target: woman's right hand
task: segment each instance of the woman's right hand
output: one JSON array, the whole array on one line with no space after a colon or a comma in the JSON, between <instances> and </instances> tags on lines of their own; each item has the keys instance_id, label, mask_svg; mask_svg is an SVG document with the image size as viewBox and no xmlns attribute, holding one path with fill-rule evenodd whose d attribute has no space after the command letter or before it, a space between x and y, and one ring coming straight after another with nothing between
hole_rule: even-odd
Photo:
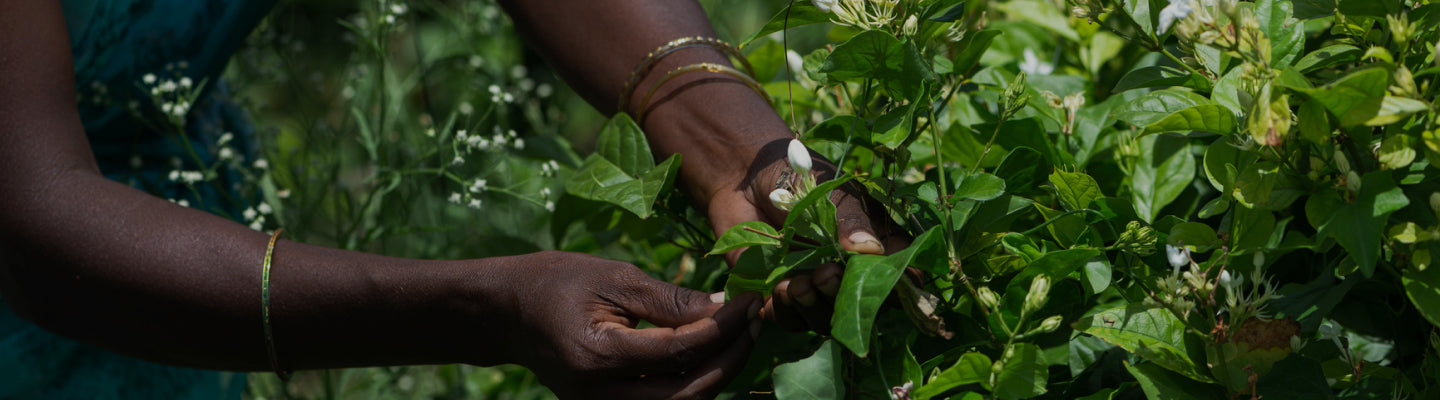
<instances>
[{"instance_id":1,"label":"woman's right hand","mask_svg":"<svg viewBox=\"0 0 1440 400\"><path fill-rule=\"evenodd\" d=\"M679 287L653 279L632 265L583 254L550 251L509 258L501 271L512 295L509 306L516 313L508 318L518 323L506 329L505 342L491 345L505 346L508 360L528 367L561 398L592 398L598 396L621 398L712 398L743 368L759 328L760 296L754 292L721 303L723 297ZM642 319L656 327L636 329Z\"/></svg>"}]
</instances>

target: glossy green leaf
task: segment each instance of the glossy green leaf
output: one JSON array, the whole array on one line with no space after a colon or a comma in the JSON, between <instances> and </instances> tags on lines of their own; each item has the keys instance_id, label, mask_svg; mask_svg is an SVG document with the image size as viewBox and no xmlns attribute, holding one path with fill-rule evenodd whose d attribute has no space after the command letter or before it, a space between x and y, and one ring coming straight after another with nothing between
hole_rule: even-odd
<instances>
[{"instance_id":1,"label":"glossy green leaf","mask_svg":"<svg viewBox=\"0 0 1440 400\"><path fill-rule=\"evenodd\" d=\"M618 113L602 127L597 143L596 153L603 157L628 175L638 177L650 171L655 165L654 157L642 130L627 113Z\"/></svg>"},{"instance_id":2,"label":"glossy green leaf","mask_svg":"<svg viewBox=\"0 0 1440 400\"><path fill-rule=\"evenodd\" d=\"M1239 170L1239 174L1236 178L1233 187L1232 195L1237 202L1245 207L1273 211L1278 211L1287 207L1305 193L1300 182L1286 174L1276 162L1264 161L1251 164Z\"/></svg>"},{"instance_id":3,"label":"glossy green leaf","mask_svg":"<svg viewBox=\"0 0 1440 400\"><path fill-rule=\"evenodd\" d=\"M1055 190L1057 196L1070 210L1089 208L1092 202L1104 197L1095 179L1082 172L1070 172L1057 170L1050 175L1049 180Z\"/></svg>"},{"instance_id":4,"label":"glossy green leaf","mask_svg":"<svg viewBox=\"0 0 1440 400\"><path fill-rule=\"evenodd\" d=\"M763 36L786 29L819 23L829 22L832 14L821 11L808 2L791 2L790 5L776 13L761 29L740 42L740 46L744 47L757 38Z\"/></svg>"},{"instance_id":5,"label":"glossy green leaf","mask_svg":"<svg viewBox=\"0 0 1440 400\"><path fill-rule=\"evenodd\" d=\"M1298 70L1306 73L1323 68L1339 65L1354 63L1360 59L1361 53L1359 48L1351 45L1343 44L1336 44L1316 50L1306 55L1295 63L1294 67Z\"/></svg>"},{"instance_id":6,"label":"glossy green leaf","mask_svg":"<svg viewBox=\"0 0 1440 400\"><path fill-rule=\"evenodd\" d=\"M1197 131L1225 135L1230 135L1236 132L1237 121L1233 113L1228 109L1218 104L1202 104L1178 111L1169 115L1158 121L1147 126L1141 135L1171 132L1182 132Z\"/></svg>"},{"instance_id":7,"label":"glossy green leaf","mask_svg":"<svg viewBox=\"0 0 1440 400\"><path fill-rule=\"evenodd\" d=\"M1403 274L1401 281L1406 295L1419 312L1423 316L1434 326L1440 327L1440 266L1432 264L1422 269L1418 267L1407 268Z\"/></svg>"},{"instance_id":8,"label":"glossy green leaf","mask_svg":"<svg viewBox=\"0 0 1440 400\"><path fill-rule=\"evenodd\" d=\"M1394 170L1407 168L1416 158L1418 153L1415 149L1415 141L1410 135L1393 135L1383 140L1376 152L1378 160L1382 168Z\"/></svg>"},{"instance_id":9,"label":"glossy green leaf","mask_svg":"<svg viewBox=\"0 0 1440 400\"><path fill-rule=\"evenodd\" d=\"M1112 283L1113 275L1113 267L1107 258L1102 255L1094 257L1085 263L1082 268L1083 275L1081 281L1087 295L1093 296L1108 289Z\"/></svg>"},{"instance_id":10,"label":"glossy green leaf","mask_svg":"<svg viewBox=\"0 0 1440 400\"><path fill-rule=\"evenodd\" d=\"M1188 148L1188 141L1184 138L1168 136L1152 136L1143 137L1139 139L1142 155L1131 171L1131 198L1139 215L1147 221L1153 221L1159 214L1163 207L1176 199L1188 186L1195 177L1196 163Z\"/></svg>"},{"instance_id":11,"label":"glossy green leaf","mask_svg":"<svg viewBox=\"0 0 1440 400\"><path fill-rule=\"evenodd\" d=\"M643 218L648 218L652 213L652 207L659 195L672 185L680 164L680 154L674 155L639 178L635 178L626 173L619 167L597 154L592 154L577 170L566 183L567 192L582 198L614 204Z\"/></svg>"},{"instance_id":12,"label":"glossy green leaf","mask_svg":"<svg viewBox=\"0 0 1440 400\"><path fill-rule=\"evenodd\" d=\"M1215 248L1221 244L1220 240L1214 229L1207 224L1196 222L1187 222L1176 225L1170 230L1167 244L1179 247L1182 246L1193 246L1196 252L1205 252Z\"/></svg>"},{"instance_id":13,"label":"glossy green leaf","mask_svg":"<svg viewBox=\"0 0 1440 400\"><path fill-rule=\"evenodd\" d=\"M910 247L888 256L879 256L862 254L851 256L846 266L839 291L836 297L831 323L832 327L831 335L857 355L864 356L868 354L871 329L881 304L892 290L906 267L914 261L916 255L928 249L940 235L938 229L932 229L916 238Z\"/></svg>"},{"instance_id":14,"label":"glossy green leaf","mask_svg":"<svg viewBox=\"0 0 1440 400\"><path fill-rule=\"evenodd\" d=\"M962 355L954 365L942 371L929 382L915 391L912 395L919 399L928 399L944 393L949 390L960 386L984 382L990 378L992 361L986 355L976 352L970 352Z\"/></svg>"},{"instance_id":15,"label":"glossy green leaf","mask_svg":"<svg viewBox=\"0 0 1440 400\"><path fill-rule=\"evenodd\" d=\"M1023 293L1028 291L1032 280L1037 276L1045 275L1052 284L1066 278L1086 264L1093 258L1101 254L1099 250L1088 248L1077 248L1047 252L1039 258L1031 262L1011 279L1006 288L1006 293L1018 292Z\"/></svg>"},{"instance_id":16,"label":"glossy green leaf","mask_svg":"<svg viewBox=\"0 0 1440 400\"><path fill-rule=\"evenodd\" d=\"M1354 201L1339 206L1319 228L1320 235L1333 234L1339 244L1343 247L1365 277L1370 277L1380 256L1380 251L1388 216L1409 204L1409 200L1401 189L1395 185L1388 172L1381 171L1368 173L1363 176L1360 192L1356 194ZM1307 203L1307 215L1310 207Z\"/></svg>"},{"instance_id":17,"label":"glossy green leaf","mask_svg":"<svg viewBox=\"0 0 1440 400\"><path fill-rule=\"evenodd\" d=\"M1312 89L1292 88L1307 95L1311 100L1317 102L1338 119L1342 127L1361 125L1377 115L1380 109L1389 80L1388 71L1382 68L1367 68L1353 73L1324 86Z\"/></svg>"},{"instance_id":18,"label":"glossy green leaf","mask_svg":"<svg viewBox=\"0 0 1440 400\"><path fill-rule=\"evenodd\" d=\"M1005 181L1004 189L1013 193L1021 195L1030 195L1039 190L1040 186L1046 181L1050 166L1039 152L1027 147L1017 147L1008 153L996 169L994 174Z\"/></svg>"},{"instance_id":19,"label":"glossy green leaf","mask_svg":"<svg viewBox=\"0 0 1440 400\"><path fill-rule=\"evenodd\" d=\"M963 199L968 199L980 201L987 201L997 198L1005 192L1006 182L1002 179L994 175L982 172L971 175L961 180L955 189L952 195L952 201L957 201Z\"/></svg>"},{"instance_id":20,"label":"glossy green leaf","mask_svg":"<svg viewBox=\"0 0 1440 400\"><path fill-rule=\"evenodd\" d=\"M1076 330L1092 335L1140 356L1151 362L1195 380L1210 381L1190 358L1184 347L1185 324L1168 311L1157 308L1148 308L1138 304L1121 306L1101 311L1086 319L1082 319L1073 326Z\"/></svg>"},{"instance_id":21,"label":"glossy green leaf","mask_svg":"<svg viewBox=\"0 0 1440 400\"><path fill-rule=\"evenodd\" d=\"M826 204L828 204L833 211L834 205L830 201L830 192L852 179L854 175L845 175L844 177L820 183L796 203L793 207L792 212L787 216L783 227L790 227L794 226L804 213L802 212L796 212L810 209L816 204L822 201ZM827 232L835 232L834 225L834 221L816 221L822 224L831 229Z\"/></svg>"},{"instance_id":22,"label":"glossy green leaf","mask_svg":"<svg viewBox=\"0 0 1440 400\"><path fill-rule=\"evenodd\" d=\"M966 14L965 0L951 6L942 13L929 18L930 21L941 22L953 22L958 20Z\"/></svg>"},{"instance_id":23,"label":"glossy green leaf","mask_svg":"<svg viewBox=\"0 0 1440 400\"><path fill-rule=\"evenodd\" d=\"M1117 108L1112 114L1115 118L1133 125L1143 127L1159 121L1174 113L1190 107L1210 103L1209 99L1187 90L1172 88L1147 93Z\"/></svg>"},{"instance_id":24,"label":"glossy green leaf","mask_svg":"<svg viewBox=\"0 0 1440 400\"><path fill-rule=\"evenodd\" d=\"M776 398L788 399L831 400L846 398L842 364L843 359L839 346L836 346L833 340L826 340L812 355L801 360L776 366L773 373L773 379Z\"/></svg>"},{"instance_id":25,"label":"glossy green leaf","mask_svg":"<svg viewBox=\"0 0 1440 400\"><path fill-rule=\"evenodd\" d=\"M1253 163L1258 158L1254 152L1242 150L1231 144L1229 140L1216 140L1208 147L1204 157L1204 168L1206 176L1214 189L1221 191L1225 191L1233 187L1235 179L1239 177L1229 172L1231 170L1239 171Z\"/></svg>"},{"instance_id":26,"label":"glossy green leaf","mask_svg":"<svg viewBox=\"0 0 1440 400\"><path fill-rule=\"evenodd\" d=\"M1004 365L997 375L994 391L997 398L1004 399L1021 399L1035 397L1046 393L1046 388L1049 378L1048 363L1042 350L1034 344L1021 342L1013 344L1007 351L1007 357L1003 358Z\"/></svg>"},{"instance_id":27,"label":"glossy green leaf","mask_svg":"<svg viewBox=\"0 0 1440 400\"><path fill-rule=\"evenodd\" d=\"M1331 136L1333 129L1328 116L1323 107L1319 102L1311 101L1307 101L1299 106L1299 111L1297 116L1299 129L1301 138L1313 144L1323 144L1328 142Z\"/></svg>"},{"instance_id":28,"label":"glossy green leaf","mask_svg":"<svg viewBox=\"0 0 1440 400\"><path fill-rule=\"evenodd\" d=\"M1159 11L1164 7L1164 3L1158 4L1148 0L1135 0L1133 1L1127 1L1122 3L1124 12L1136 25L1143 34L1147 36L1156 36L1156 31L1157 19Z\"/></svg>"},{"instance_id":29,"label":"glossy green leaf","mask_svg":"<svg viewBox=\"0 0 1440 400\"><path fill-rule=\"evenodd\" d=\"M1261 31L1269 38L1271 47L1270 64L1273 68L1280 69L1290 66L1304 49L1304 30L1299 21L1292 17L1293 4L1289 1L1281 0L1260 0L1256 2L1255 15L1260 24Z\"/></svg>"},{"instance_id":30,"label":"glossy green leaf","mask_svg":"<svg viewBox=\"0 0 1440 400\"><path fill-rule=\"evenodd\" d=\"M1198 382L1162 368L1155 363L1145 363L1134 365L1126 363L1126 368L1137 381L1146 395L1147 400L1192 400L1213 399L1218 400L1226 398L1219 386Z\"/></svg>"},{"instance_id":31,"label":"glossy green leaf","mask_svg":"<svg viewBox=\"0 0 1440 400\"><path fill-rule=\"evenodd\" d=\"M764 245L773 245L778 246L782 244L782 240L775 238L781 235L772 227L763 221L747 221L736 225L730 228L716 240L716 244L708 255L723 254L736 249L753 246Z\"/></svg>"},{"instance_id":32,"label":"glossy green leaf","mask_svg":"<svg viewBox=\"0 0 1440 400\"><path fill-rule=\"evenodd\" d=\"M1368 126L1379 126L1397 123L1414 114L1429 111L1430 105L1422 101L1409 98L1385 95L1381 101L1379 109L1374 116L1363 123Z\"/></svg>"},{"instance_id":33,"label":"glossy green leaf","mask_svg":"<svg viewBox=\"0 0 1440 400\"><path fill-rule=\"evenodd\" d=\"M812 127L805 135L806 140L815 139L831 141L839 143L849 143L854 146L865 148L872 147L870 127L867 123L852 115L841 115L826 120Z\"/></svg>"},{"instance_id":34,"label":"glossy green leaf","mask_svg":"<svg viewBox=\"0 0 1440 400\"><path fill-rule=\"evenodd\" d=\"M954 52L953 64L952 68L957 73L968 75L978 64L981 56L988 50L995 37L1001 35L1002 31L992 29L988 29L977 32L970 32L959 42L955 44L955 48L960 50Z\"/></svg>"},{"instance_id":35,"label":"glossy green leaf","mask_svg":"<svg viewBox=\"0 0 1440 400\"><path fill-rule=\"evenodd\" d=\"M1133 89L1179 86L1188 87L1200 90L1209 90L1211 85L1209 78L1167 66L1154 65L1135 69L1131 71L1121 78L1111 92L1118 93Z\"/></svg>"},{"instance_id":36,"label":"glossy green leaf","mask_svg":"<svg viewBox=\"0 0 1440 400\"><path fill-rule=\"evenodd\" d=\"M832 79L842 81L863 78L874 78L882 76L892 58L899 59L898 51L900 40L889 34L879 31L866 31L835 47L821 68Z\"/></svg>"}]
</instances>

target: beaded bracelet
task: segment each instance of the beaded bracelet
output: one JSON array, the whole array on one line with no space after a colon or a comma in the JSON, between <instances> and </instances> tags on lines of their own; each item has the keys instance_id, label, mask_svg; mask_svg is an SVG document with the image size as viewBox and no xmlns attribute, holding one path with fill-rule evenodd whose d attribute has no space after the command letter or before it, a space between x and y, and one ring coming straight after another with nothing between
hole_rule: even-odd
<instances>
[{"instance_id":1,"label":"beaded bracelet","mask_svg":"<svg viewBox=\"0 0 1440 400\"><path fill-rule=\"evenodd\" d=\"M698 63L679 67L672 70L650 87L642 99L636 121L643 122L651 99L661 86L669 81L684 74L702 71L725 74L740 80L766 100L774 108L772 100L758 81L732 67L711 63Z\"/></svg>"},{"instance_id":2,"label":"beaded bracelet","mask_svg":"<svg viewBox=\"0 0 1440 400\"><path fill-rule=\"evenodd\" d=\"M672 53L685 48L702 46L715 48L726 53L740 62L747 72L751 75L755 75L753 67L740 51L725 41L714 38L698 37L685 37L673 40L661 46L647 54L632 72L622 89L617 107L622 110L628 105L636 86L643 77L658 66L657 62Z\"/></svg>"},{"instance_id":3,"label":"beaded bracelet","mask_svg":"<svg viewBox=\"0 0 1440 400\"><path fill-rule=\"evenodd\" d=\"M278 227L271 236L267 246L262 267L262 290L261 299L263 332L269 361L271 368L282 381L288 380L292 372L280 368L276 352L271 325L270 302L270 273L275 245L285 229Z\"/></svg>"}]
</instances>

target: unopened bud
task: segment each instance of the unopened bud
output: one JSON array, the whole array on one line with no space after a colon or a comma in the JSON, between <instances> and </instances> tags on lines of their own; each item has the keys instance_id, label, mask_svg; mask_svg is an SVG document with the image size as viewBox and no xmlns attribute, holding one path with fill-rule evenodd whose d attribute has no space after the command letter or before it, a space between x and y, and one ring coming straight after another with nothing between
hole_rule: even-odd
<instances>
[{"instance_id":1,"label":"unopened bud","mask_svg":"<svg viewBox=\"0 0 1440 400\"><path fill-rule=\"evenodd\" d=\"M780 188L773 191L769 194L772 205L781 210L790 211L798 201L797 197L787 189Z\"/></svg>"},{"instance_id":2,"label":"unopened bud","mask_svg":"<svg viewBox=\"0 0 1440 400\"><path fill-rule=\"evenodd\" d=\"M1266 259L1264 252L1256 252L1252 258L1252 263L1256 268L1260 268L1264 266Z\"/></svg>"},{"instance_id":3,"label":"unopened bud","mask_svg":"<svg viewBox=\"0 0 1440 400\"><path fill-rule=\"evenodd\" d=\"M995 292L993 292L989 287L980 287L977 291L977 298L980 302L983 305L988 309L993 309L997 307L999 303L999 299Z\"/></svg>"},{"instance_id":4,"label":"unopened bud","mask_svg":"<svg viewBox=\"0 0 1440 400\"><path fill-rule=\"evenodd\" d=\"M1040 331L1045 333L1052 332L1059 328L1063 321L1062 316L1058 315L1054 315L1042 321L1038 329Z\"/></svg>"},{"instance_id":5,"label":"unopened bud","mask_svg":"<svg viewBox=\"0 0 1440 400\"><path fill-rule=\"evenodd\" d=\"M1340 173L1345 174L1351 172L1350 167L1348 160L1342 151L1337 149L1334 153L1333 160L1335 165L1337 169Z\"/></svg>"},{"instance_id":6,"label":"unopened bud","mask_svg":"<svg viewBox=\"0 0 1440 400\"><path fill-rule=\"evenodd\" d=\"M1352 170L1346 176L1346 187L1350 192L1355 193L1360 193L1361 183L1361 178L1356 172Z\"/></svg>"},{"instance_id":7,"label":"unopened bud","mask_svg":"<svg viewBox=\"0 0 1440 400\"><path fill-rule=\"evenodd\" d=\"M904 23L902 29L902 33L906 36L914 36L918 30L918 20L915 15L911 15Z\"/></svg>"},{"instance_id":8,"label":"unopened bud","mask_svg":"<svg viewBox=\"0 0 1440 400\"><path fill-rule=\"evenodd\" d=\"M1089 17L1089 10L1083 7L1079 6L1075 6L1070 10L1073 17L1079 19L1085 19Z\"/></svg>"},{"instance_id":9,"label":"unopened bud","mask_svg":"<svg viewBox=\"0 0 1440 400\"><path fill-rule=\"evenodd\" d=\"M787 155L789 163L795 173L803 175L808 173L812 168L813 164L808 148L797 139L793 139L789 144Z\"/></svg>"},{"instance_id":10,"label":"unopened bud","mask_svg":"<svg viewBox=\"0 0 1440 400\"><path fill-rule=\"evenodd\" d=\"M1049 278L1044 275L1038 275L1032 280L1030 289L1025 298L1023 312L1029 314L1040 310L1048 300L1048 292L1050 288Z\"/></svg>"}]
</instances>

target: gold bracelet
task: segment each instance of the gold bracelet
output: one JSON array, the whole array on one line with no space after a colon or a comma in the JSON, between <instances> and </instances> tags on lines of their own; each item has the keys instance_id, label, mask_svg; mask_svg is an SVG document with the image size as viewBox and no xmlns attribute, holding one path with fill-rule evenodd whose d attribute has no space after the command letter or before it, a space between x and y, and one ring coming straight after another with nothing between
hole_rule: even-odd
<instances>
[{"instance_id":1,"label":"gold bracelet","mask_svg":"<svg viewBox=\"0 0 1440 400\"><path fill-rule=\"evenodd\" d=\"M685 48L703 46L715 48L738 60L750 75L755 75L753 67L740 51L728 43L718 38L698 37L685 37L673 40L661 46L647 54L632 72L622 89L617 108L623 111L628 104L636 86L642 78L657 66L657 62L672 53Z\"/></svg>"},{"instance_id":2,"label":"gold bracelet","mask_svg":"<svg viewBox=\"0 0 1440 400\"><path fill-rule=\"evenodd\" d=\"M276 353L271 324L270 303L270 273L274 249L279 237L284 233L284 228L277 228L271 236L268 243L264 258L262 269L262 293L261 297L263 332L269 360L271 368L282 381L288 381L292 371L285 370L280 367Z\"/></svg>"},{"instance_id":3,"label":"gold bracelet","mask_svg":"<svg viewBox=\"0 0 1440 400\"><path fill-rule=\"evenodd\" d=\"M743 82L763 98L773 108L774 104L759 82L747 75L732 67L711 63L699 63L679 67L671 71L650 87L642 99L640 110L636 119L636 123L643 123L652 96L667 82L684 74L703 71L724 74L735 78Z\"/></svg>"}]
</instances>

